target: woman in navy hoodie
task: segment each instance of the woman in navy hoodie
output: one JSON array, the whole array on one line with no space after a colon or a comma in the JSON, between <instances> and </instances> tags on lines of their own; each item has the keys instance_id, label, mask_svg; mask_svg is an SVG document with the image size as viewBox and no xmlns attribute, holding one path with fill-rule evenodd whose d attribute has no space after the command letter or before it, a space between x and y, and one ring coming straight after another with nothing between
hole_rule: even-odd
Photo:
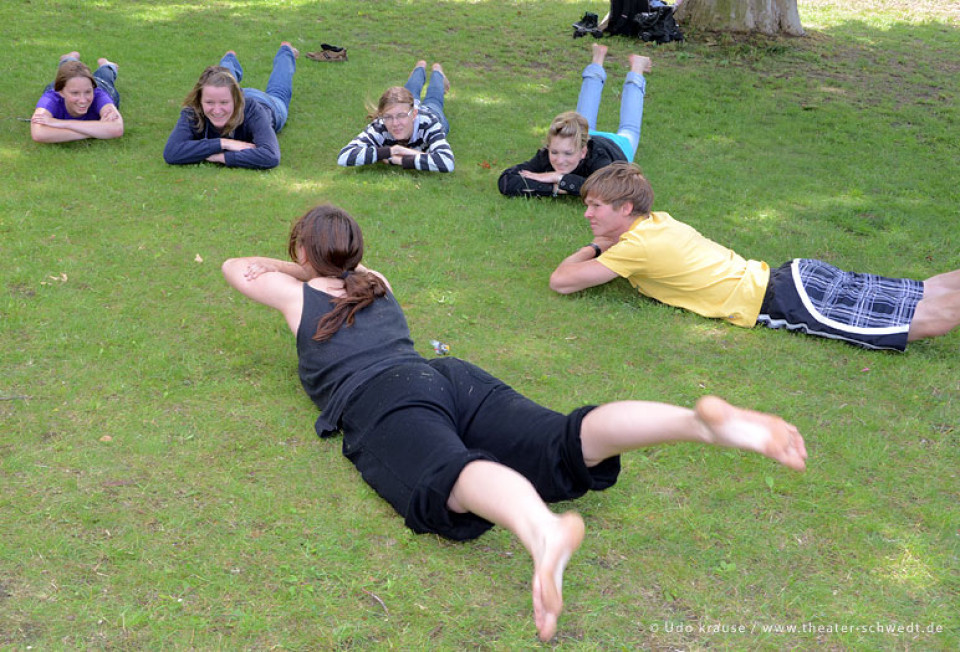
<instances>
[{"instance_id":1,"label":"woman in navy hoodie","mask_svg":"<svg viewBox=\"0 0 960 652\"><path fill-rule=\"evenodd\" d=\"M268 169L276 167L280 161L280 151L277 137L287 120L292 91L292 80L299 51L288 42L283 42L274 58L273 69L265 91L240 87L243 71L234 51L227 51L219 65L206 68L186 98L178 121L168 139L163 154L168 164L188 164L206 161L233 167Z\"/></svg>"}]
</instances>

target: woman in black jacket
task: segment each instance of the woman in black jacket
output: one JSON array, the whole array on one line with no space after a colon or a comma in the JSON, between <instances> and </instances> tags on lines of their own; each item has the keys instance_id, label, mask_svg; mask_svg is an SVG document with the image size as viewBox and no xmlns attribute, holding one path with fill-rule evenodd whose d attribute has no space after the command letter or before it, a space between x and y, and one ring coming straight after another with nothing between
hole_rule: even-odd
<instances>
[{"instance_id":1,"label":"woman in black jacket","mask_svg":"<svg viewBox=\"0 0 960 652\"><path fill-rule=\"evenodd\" d=\"M615 161L633 161L640 139L646 79L642 75L651 69L652 64L650 58L635 54L629 56L630 70L627 74L622 93L619 130L615 133L595 131L602 89L607 76L603 66L607 50L606 46L594 44L592 62L582 71L583 80L576 111L562 113L554 119L548 131L546 146L537 151L534 157L502 172L498 182L499 191L506 196L554 196L566 194L577 195L584 180L595 171Z\"/></svg>"}]
</instances>

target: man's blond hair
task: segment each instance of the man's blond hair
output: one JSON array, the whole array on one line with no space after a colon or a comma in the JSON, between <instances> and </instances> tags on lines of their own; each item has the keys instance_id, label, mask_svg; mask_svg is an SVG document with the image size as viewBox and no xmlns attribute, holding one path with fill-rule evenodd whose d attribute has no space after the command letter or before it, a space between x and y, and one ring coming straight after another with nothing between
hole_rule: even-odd
<instances>
[{"instance_id":1,"label":"man's blond hair","mask_svg":"<svg viewBox=\"0 0 960 652\"><path fill-rule=\"evenodd\" d=\"M632 214L638 216L648 214L652 207L654 195L651 185L637 165L626 162L615 162L591 174L581 187L580 192L581 197L586 200L589 196L618 208L628 201L633 204Z\"/></svg>"}]
</instances>

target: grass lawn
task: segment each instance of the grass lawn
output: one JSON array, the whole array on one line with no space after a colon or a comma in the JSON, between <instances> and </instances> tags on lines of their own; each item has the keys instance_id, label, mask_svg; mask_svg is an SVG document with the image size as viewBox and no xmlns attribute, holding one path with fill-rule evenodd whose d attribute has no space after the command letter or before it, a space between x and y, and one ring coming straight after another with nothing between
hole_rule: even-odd
<instances>
[{"instance_id":1,"label":"grass lawn","mask_svg":"<svg viewBox=\"0 0 960 652\"><path fill-rule=\"evenodd\" d=\"M759 329L740 329L639 298L623 280L567 298L551 293L545 281L557 262L591 238L578 201L509 201L495 191L499 171L534 154L553 115L573 108L591 41L571 39L570 25L587 9L602 14L606 3L526 0L183 0L14 0L0 4L0 171L0 647L16 649L537 648L529 595L530 563L520 544L501 528L465 545L413 534L340 455L338 439L318 441L313 432L315 409L299 388L293 339L279 315L245 300L226 286L218 266L231 255L283 255L289 222L320 201L339 203L360 220L368 243L366 263L390 277L424 356L435 338L533 398L565 411L585 403L637 397L690 405L704 392L787 417L805 433L811 460L804 475L755 456L682 444L625 456L619 485L575 502L587 522L587 538L567 571L558 645L589 649L958 649L960 641L960 333L915 344L903 355L868 352L836 342ZM744 255L777 264L796 256L820 258L849 269L920 278L960 267L960 30L957 3L800 0L807 38L771 42L688 33L688 42L660 47L612 37L599 128L614 129L627 54L638 50L654 58L638 158L658 194L655 205ZM203 68L236 49L249 85L264 87L277 44L286 38L305 52L327 42L348 47L347 64L299 61L280 168L267 172L164 164L161 152L182 100ZM417 59L442 62L453 86L446 102L457 169L450 175L336 167L338 149L365 126L363 102L402 82ZM117 62L126 134L121 140L37 146L25 122L62 53L75 49L91 64L101 55Z\"/></svg>"}]
</instances>

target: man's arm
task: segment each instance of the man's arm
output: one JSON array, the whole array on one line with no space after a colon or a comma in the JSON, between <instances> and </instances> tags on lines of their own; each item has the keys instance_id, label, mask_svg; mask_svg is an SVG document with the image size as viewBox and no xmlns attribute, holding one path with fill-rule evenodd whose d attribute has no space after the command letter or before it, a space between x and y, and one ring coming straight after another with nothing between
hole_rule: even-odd
<instances>
[{"instance_id":1,"label":"man's arm","mask_svg":"<svg viewBox=\"0 0 960 652\"><path fill-rule=\"evenodd\" d=\"M569 294L587 288L604 284L618 277L616 273L605 266L596 259L597 253L594 244L603 252L613 243L597 242L580 248L561 262L550 277L550 288L561 294Z\"/></svg>"}]
</instances>

